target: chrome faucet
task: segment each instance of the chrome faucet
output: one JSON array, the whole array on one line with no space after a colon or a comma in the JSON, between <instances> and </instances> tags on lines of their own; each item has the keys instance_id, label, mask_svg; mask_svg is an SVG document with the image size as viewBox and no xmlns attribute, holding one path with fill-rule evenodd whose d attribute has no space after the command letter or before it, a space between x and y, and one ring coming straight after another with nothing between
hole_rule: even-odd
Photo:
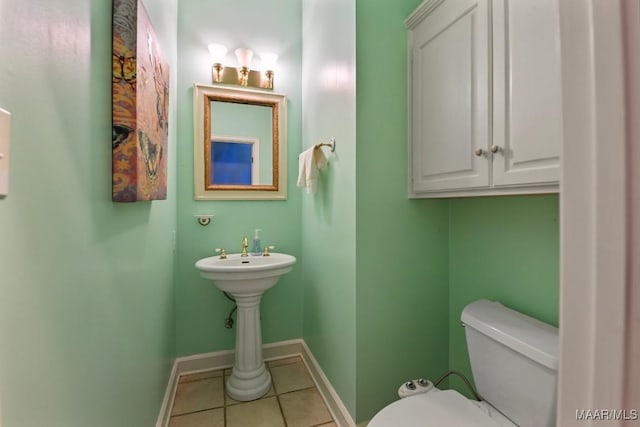
<instances>
[{"instance_id":1,"label":"chrome faucet","mask_svg":"<svg viewBox=\"0 0 640 427\"><path fill-rule=\"evenodd\" d=\"M243 240L242 241L242 248L241 257L246 257L248 256L248 252L247 250L249 245L247 236L244 236Z\"/></svg>"}]
</instances>

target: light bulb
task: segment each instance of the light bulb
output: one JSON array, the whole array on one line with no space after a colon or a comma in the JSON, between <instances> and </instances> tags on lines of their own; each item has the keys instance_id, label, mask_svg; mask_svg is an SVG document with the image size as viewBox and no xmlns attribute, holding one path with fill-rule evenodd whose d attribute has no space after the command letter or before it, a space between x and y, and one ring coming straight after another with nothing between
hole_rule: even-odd
<instances>
[{"instance_id":1,"label":"light bulb","mask_svg":"<svg viewBox=\"0 0 640 427\"><path fill-rule=\"evenodd\" d=\"M210 57L213 64L217 63L222 64L223 60L227 53L227 49L224 45L213 43L208 45L208 49L210 54Z\"/></svg>"},{"instance_id":2,"label":"light bulb","mask_svg":"<svg viewBox=\"0 0 640 427\"><path fill-rule=\"evenodd\" d=\"M261 55L263 70L267 71L275 71L275 67L277 62L278 57L279 56L274 53L265 53Z\"/></svg>"},{"instance_id":3,"label":"light bulb","mask_svg":"<svg viewBox=\"0 0 640 427\"><path fill-rule=\"evenodd\" d=\"M251 49L245 48L239 48L235 50L235 53L240 67L250 68L250 66L252 59L253 55L253 51Z\"/></svg>"}]
</instances>

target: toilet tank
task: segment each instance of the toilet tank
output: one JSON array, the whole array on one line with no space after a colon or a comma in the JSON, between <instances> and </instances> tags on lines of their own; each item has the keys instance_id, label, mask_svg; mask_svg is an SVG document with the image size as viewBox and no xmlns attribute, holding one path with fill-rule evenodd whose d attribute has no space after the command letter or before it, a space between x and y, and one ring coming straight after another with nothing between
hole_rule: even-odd
<instances>
[{"instance_id":1,"label":"toilet tank","mask_svg":"<svg viewBox=\"0 0 640 427\"><path fill-rule=\"evenodd\" d=\"M486 300L478 300L466 306L463 310L461 318L464 325L469 355L474 381L478 392L483 399L510 419L520 427L532 427L555 426L556 402L556 386L558 339L558 329L552 326L508 308L499 303Z\"/></svg>"}]
</instances>

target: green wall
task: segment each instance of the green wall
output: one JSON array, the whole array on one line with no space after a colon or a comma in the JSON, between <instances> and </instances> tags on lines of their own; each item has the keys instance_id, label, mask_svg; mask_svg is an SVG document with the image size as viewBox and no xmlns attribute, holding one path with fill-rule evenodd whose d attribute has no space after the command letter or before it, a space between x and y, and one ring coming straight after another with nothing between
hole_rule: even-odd
<instances>
[{"instance_id":1,"label":"green wall","mask_svg":"<svg viewBox=\"0 0 640 427\"><path fill-rule=\"evenodd\" d=\"M178 87L177 91L178 113L178 206L177 211L178 243L175 283L177 323L177 355L186 355L235 348L235 329L224 329L223 321L233 306L211 282L200 277L193 265L199 258L213 255L215 247L224 247L229 252L240 252L243 235L252 238L254 228L262 228L262 243L276 245L276 251L301 256L301 193L294 187L297 176L297 155L301 148L302 101L300 80L302 53L302 4L295 0L284 0L276 2L205 0L179 1L178 20ZM255 51L254 61L258 64L260 52L276 51L279 55L275 78L275 92L287 93L288 201L193 201L193 83L211 83L211 67L207 46L211 42L221 43L229 48L228 61L235 64L234 50L239 47L249 47ZM302 337L302 297L301 268L299 264L262 298L261 313L263 342L271 342ZM201 213L216 215L209 226L201 227L192 215Z\"/></svg>"},{"instance_id":2,"label":"green wall","mask_svg":"<svg viewBox=\"0 0 640 427\"><path fill-rule=\"evenodd\" d=\"M111 202L111 2L75 0L1 0L0 13L0 106L12 112L10 197L0 200L0 394L3 427L151 426L155 423L165 390L175 348L172 237L175 226L175 133L176 1L146 0L148 8L172 71L169 146L169 200L117 205Z\"/></svg>"},{"instance_id":3,"label":"green wall","mask_svg":"<svg viewBox=\"0 0 640 427\"><path fill-rule=\"evenodd\" d=\"M336 140L336 152L331 154L329 148L322 148L329 158L328 167L320 172L317 194L302 194L304 315L303 337L351 414L355 417L356 405L356 281L355 277L356 237L356 199L355 52L355 1L333 0L304 0L303 5L304 14L303 25L304 50L302 83L304 104L303 125L304 150L333 136Z\"/></svg>"},{"instance_id":4,"label":"green wall","mask_svg":"<svg viewBox=\"0 0 640 427\"><path fill-rule=\"evenodd\" d=\"M558 195L553 195L457 199L450 200L450 235L449 239L450 261L450 300L449 369L461 370L471 379L464 329L460 325L460 314L465 305L477 299L483 298L499 301L509 307L553 325L558 325L559 271L559 256ZM454 388L467 392L456 379L450 383Z\"/></svg>"},{"instance_id":5,"label":"green wall","mask_svg":"<svg viewBox=\"0 0 640 427\"><path fill-rule=\"evenodd\" d=\"M448 368L448 258L448 202L444 200L408 200L407 195L407 139L406 32L403 21L418 4L419 0L406 0L391 2L373 2L360 0L356 2L357 128L357 205L356 209L357 225L357 291L356 298L357 326L357 420L366 420L385 405L397 398L397 388L403 381L420 376L434 378Z\"/></svg>"}]
</instances>

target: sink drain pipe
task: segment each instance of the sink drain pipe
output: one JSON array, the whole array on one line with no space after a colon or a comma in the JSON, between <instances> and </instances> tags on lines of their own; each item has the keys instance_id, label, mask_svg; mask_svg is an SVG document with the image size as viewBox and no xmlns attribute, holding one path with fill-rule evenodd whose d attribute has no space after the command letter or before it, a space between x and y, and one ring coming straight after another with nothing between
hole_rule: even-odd
<instances>
[{"instance_id":1,"label":"sink drain pipe","mask_svg":"<svg viewBox=\"0 0 640 427\"><path fill-rule=\"evenodd\" d=\"M230 329L234 328L233 327L234 321L232 317L234 313L237 309L236 301L235 300L231 295L226 292L223 291L223 293L227 299L228 299L233 302L234 302L234 306L225 320L224 323L225 328Z\"/></svg>"}]
</instances>

